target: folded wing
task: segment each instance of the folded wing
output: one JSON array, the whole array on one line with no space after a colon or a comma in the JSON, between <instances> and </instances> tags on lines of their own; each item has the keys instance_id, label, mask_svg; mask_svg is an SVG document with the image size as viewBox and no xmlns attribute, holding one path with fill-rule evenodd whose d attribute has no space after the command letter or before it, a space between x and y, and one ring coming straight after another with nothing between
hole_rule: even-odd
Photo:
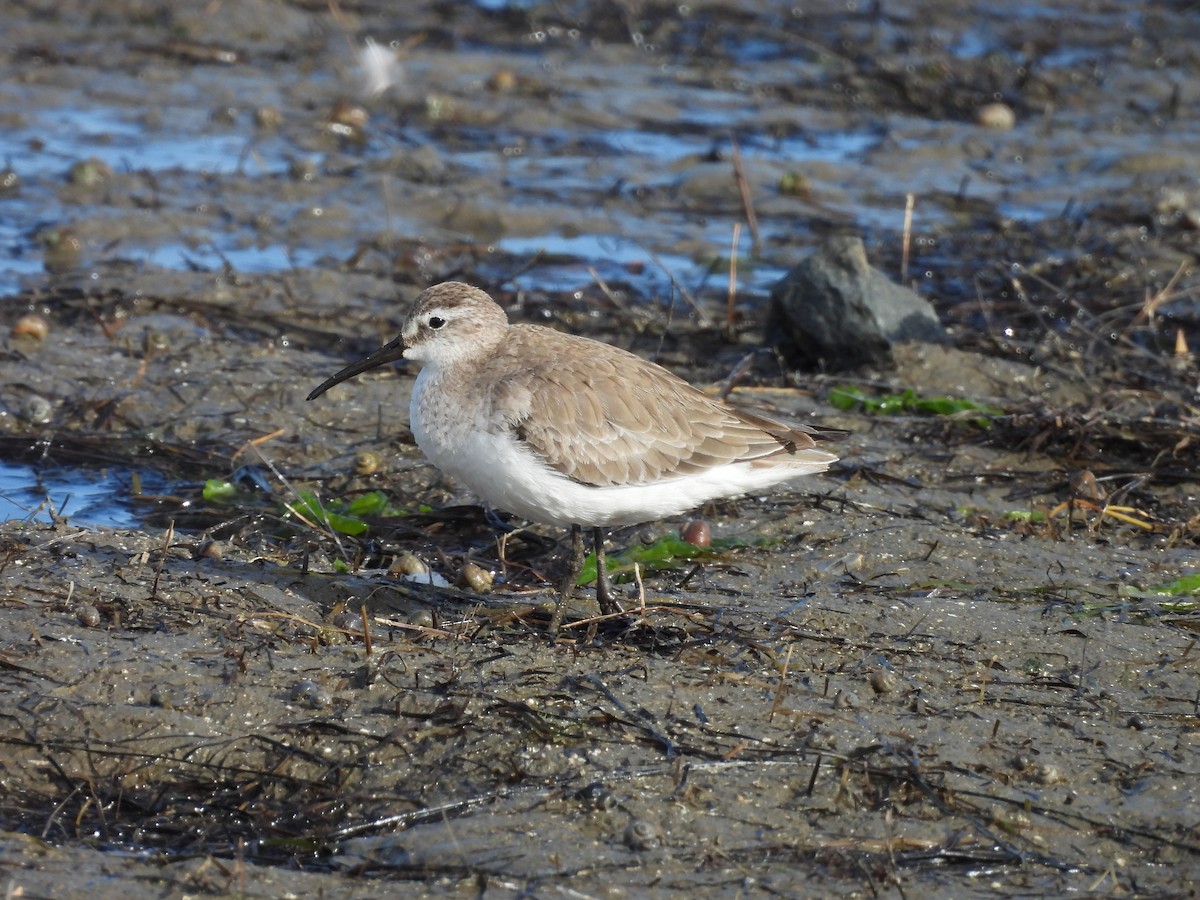
<instances>
[{"instance_id":1,"label":"folded wing","mask_svg":"<svg viewBox=\"0 0 1200 900\"><path fill-rule=\"evenodd\" d=\"M726 464L743 462L756 467L784 465L810 471L823 469L836 458L817 447L811 430L739 410L701 392L669 372L634 355L589 340L530 326L514 326L506 351L491 363L497 367L492 403L501 421L553 468L579 482L596 486L644 484L688 475ZM554 351L554 363L534 367L522 350L525 338L536 330L543 355L549 339Z\"/></svg>"}]
</instances>

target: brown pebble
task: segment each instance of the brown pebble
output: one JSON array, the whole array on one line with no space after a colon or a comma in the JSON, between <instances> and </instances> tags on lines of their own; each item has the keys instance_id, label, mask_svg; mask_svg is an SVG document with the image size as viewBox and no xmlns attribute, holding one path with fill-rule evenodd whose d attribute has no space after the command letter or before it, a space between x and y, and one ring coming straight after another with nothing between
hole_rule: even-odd
<instances>
[{"instance_id":1,"label":"brown pebble","mask_svg":"<svg viewBox=\"0 0 1200 900\"><path fill-rule=\"evenodd\" d=\"M11 336L15 338L28 338L38 341L42 341L48 336L50 328L49 322L44 316L34 313L30 313L22 316L16 320L11 329Z\"/></svg>"},{"instance_id":2,"label":"brown pebble","mask_svg":"<svg viewBox=\"0 0 1200 900\"><path fill-rule=\"evenodd\" d=\"M92 628L99 626L101 619L101 615L97 607L91 604L81 604L76 611L77 620L85 627Z\"/></svg>"},{"instance_id":3,"label":"brown pebble","mask_svg":"<svg viewBox=\"0 0 1200 900\"><path fill-rule=\"evenodd\" d=\"M695 546L704 547L711 547L711 528L705 520L690 520L681 531L681 539L686 542Z\"/></svg>"}]
</instances>

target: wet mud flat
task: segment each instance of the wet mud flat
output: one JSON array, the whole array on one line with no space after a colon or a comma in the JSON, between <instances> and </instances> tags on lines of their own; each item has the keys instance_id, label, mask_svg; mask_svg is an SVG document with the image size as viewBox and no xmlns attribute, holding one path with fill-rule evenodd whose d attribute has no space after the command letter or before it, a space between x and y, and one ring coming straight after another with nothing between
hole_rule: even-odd
<instances>
[{"instance_id":1,"label":"wet mud flat","mask_svg":"<svg viewBox=\"0 0 1200 900\"><path fill-rule=\"evenodd\" d=\"M766 14L720 3L687 14L659 6L419 6L400 22L381 7L251 3L185 11L151 4L74 9L29 3L8 31L1 105L14 142L7 191L6 330L31 313L49 330L16 329L0 352L0 443L5 459L105 468L128 477L137 530L17 517L0 527L0 853L9 889L29 896L213 894L371 896L397 888L428 894L906 896L1052 895L1191 896L1200 874L1196 566L1198 533L1196 98L1189 93L1200 40L1178 9L1112 3L1021 18L961 3ZM484 513L419 457L405 423L411 374L380 373L309 405L303 396L348 358L393 336L404 306L424 285L454 277L484 285L519 318L602 338L654 357L699 384L716 384L750 356L734 400L851 431L837 469L786 491L700 510L725 548L705 559L650 568L625 584L629 614L600 620L585 598L556 642L544 630L563 536L541 528L511 537L502 557ZM889 367L797 375L762 347L767 285L830 230L864 232L873 263L932 299L952 338L947 345L902 347ZM368 34L404 46L404 83L380 98L357 100L347 49ZM746 215L727 139L735 133L760 230L757 254L743 246L733 335L725 317L730 229ZM832 402L847 383L871 395L967 398L999 412L881 414ZM496 574L492 591L404 584L386 570L407 552L453 581L466 560ZM310 496L336 511L377 493L388 498L359 535L318 526ZM682 519L618 532L619 548L644 547L681 528ZM1016 118L1008 131L979 124L980 108L999 100ZM76 121L81 105L97 117L71 143L47 123ZM363 105L368 122L336 110L348 98ZM901 214L910 191L917 211L906 238Z\"/></svg>"}]
</instances>

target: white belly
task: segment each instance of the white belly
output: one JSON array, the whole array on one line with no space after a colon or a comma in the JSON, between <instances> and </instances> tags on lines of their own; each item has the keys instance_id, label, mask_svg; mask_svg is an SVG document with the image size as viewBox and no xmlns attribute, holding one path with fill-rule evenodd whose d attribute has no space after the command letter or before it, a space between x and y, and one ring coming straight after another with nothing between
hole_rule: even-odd
<instances>
[{"instance_id":1,"label":"white belly","mask_svg":"<svg viewBox=\"0 0 1200 900\"><path fill-rule=\"evenodd\" d=\"M481 403L457 404L453 412L439 401L439 390L423 369L414 386L410 411L410 427L419 447L434 465L495 507L539 523L551 525L620 526L636 524L681 514L715 498L730 497L767 487L810 472L824 470L825 464L796 467L753 467L747 463L730 463L684 477L644 484L596 486L579 483L550 467L509 431L489 431L486 424L487 411Z\"/></svg>"}]
</instances>

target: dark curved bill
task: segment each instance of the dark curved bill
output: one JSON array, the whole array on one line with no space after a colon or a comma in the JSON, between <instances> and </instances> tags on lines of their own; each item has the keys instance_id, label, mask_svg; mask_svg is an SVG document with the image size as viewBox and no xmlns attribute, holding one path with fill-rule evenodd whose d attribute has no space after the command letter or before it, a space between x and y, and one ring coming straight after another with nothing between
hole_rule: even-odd
<instances>
[{"instance_id":1,"label":"dark curved bill","mask_svg":"<svg viewBox=\"0 0 1200 900\"><path fill-rule=\"evenodd\" d=\"M362 359L347 366L323 382L308 395L306 399L310 401L321 395L331 387L366 371L403 358L404 347L401 337L397 338Z\"/></svg>"}]
</instances>

